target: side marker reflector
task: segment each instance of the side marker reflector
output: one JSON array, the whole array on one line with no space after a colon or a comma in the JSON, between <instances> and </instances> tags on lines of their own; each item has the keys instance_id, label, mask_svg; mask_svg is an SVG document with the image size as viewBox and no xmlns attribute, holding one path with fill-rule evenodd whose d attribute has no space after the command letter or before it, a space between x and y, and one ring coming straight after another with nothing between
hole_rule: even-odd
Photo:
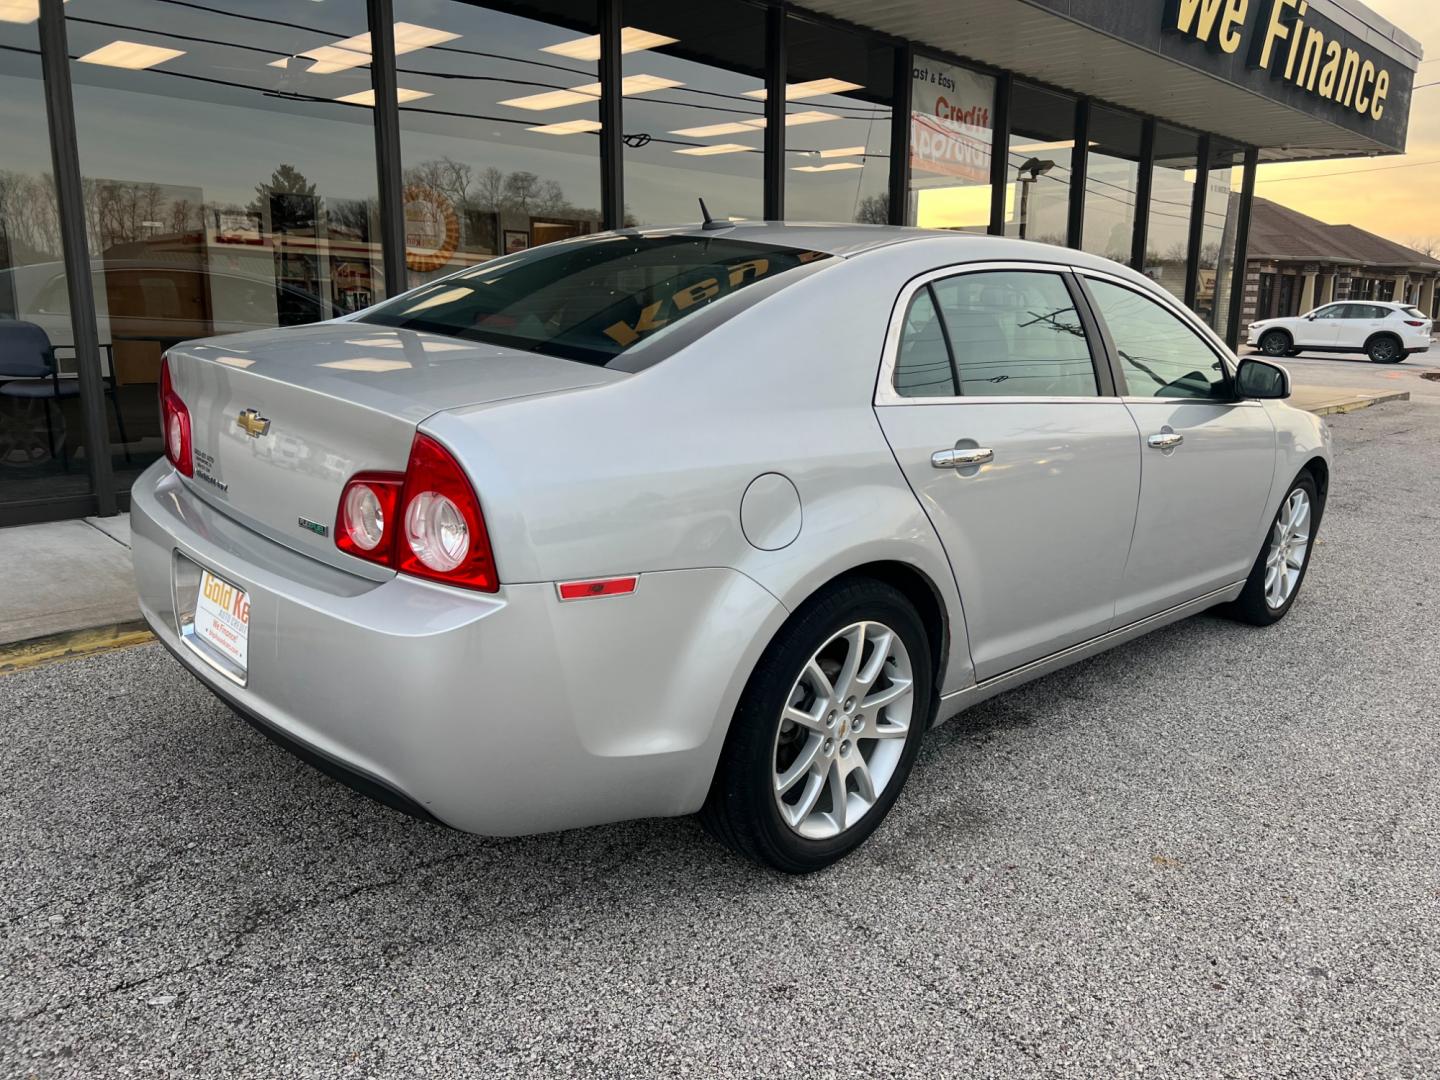
<instances>
[{"instance_id":1,"label":"side marker reflector","mask_svg":"<svg viewBox=\"0 0 1440 1080\"><path fill-rule=\"evenodd\" d=\"M629 594L635 591L638 580L637 575L617 578L557 583L557 590L560 601L577 600Z\"/></svg>"}]
</instances>

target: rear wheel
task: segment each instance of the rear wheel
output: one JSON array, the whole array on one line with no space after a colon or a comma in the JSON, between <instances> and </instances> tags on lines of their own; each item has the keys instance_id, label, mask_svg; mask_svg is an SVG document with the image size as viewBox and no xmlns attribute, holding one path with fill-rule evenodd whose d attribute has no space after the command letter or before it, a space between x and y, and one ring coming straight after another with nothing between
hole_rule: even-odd
<instances>
[{"instance_id":1,"label":"rear wheel","mask_svg":"<svg viewBox=\"0 0 1440 1080\"><path fill-rule=\"evenodd\" d=\"M1405 354L1399 340L1389 335L1381 335L1371 340L1366 347L1366 352L1371 362L1387 364L1401 362L1404 358Z\"/></svg>"},{"instance_id":2,"label":"rear wheel","mask_svg":"<svg viewBox=\"0 0 1440 1080\"><path fill-rule=\"evenodd\" d=\"M1282 357L1289 354L1293 345L1290 335L1280 330L1271 330L1262 335L1259 342L1259 348L1265 355L1273 357Z\"/></svg>"},{"instance_id":3,"label":"rear wheel","mask_svg":"<svg viewBox=\"0 0 1440 1080\"><path fill-rule=\"evenodd\" d=\"M855 849L874 831L897 798L913 764L929 716L932 685L930 647L919 616L905 596L888 585L865 578L835 584L811 600L782 630L756 667L740 703L701 818L710 832L743 856L791 874L821 870Z\"/></svg>"},{"instance_id":4,"label":"rear wheel","mask_svg":"<svg viewBox=\"0 0 1440 1080\"><path fill-rule=\"evenodd\" d=\"M1280 505L1265 542L1241 594L1228 608L1228 614L1252 625L1267 626L1277 622L1285 616L1296 599L1308 568L1318 517L1318 495L1313 477L1306 471L1296 478Z\"/></svg>"}]
</instances>

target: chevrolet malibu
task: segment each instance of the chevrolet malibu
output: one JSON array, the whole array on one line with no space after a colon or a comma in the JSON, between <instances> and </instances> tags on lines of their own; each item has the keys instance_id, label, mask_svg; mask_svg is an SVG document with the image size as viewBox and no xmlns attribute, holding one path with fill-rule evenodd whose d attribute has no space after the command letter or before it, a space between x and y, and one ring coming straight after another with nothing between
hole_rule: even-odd
<instances>
[{"instance_id":1,"label":"chevrolet malibu","mask_svg":"<svg viewBox=\"0 0 1440 1080\"><path fill-rule=\"evenodd\" d=\"M791 873L823 868L862 844L897 801L927 728L999 692L1212 606L1259 626L1285 617L1304 580L1330 477L1329 439L1321 421L1286 405L1288 374L1256 358L1238 362L1200 321L1145 277L1098 257L1023 241L878 227L711 223L704 227L625 231L558 243L470 268L338 321L199 341L169 350L160 383L168 455L140 478L133 492L134 563L143 611L157 635L204 685L297 754L392 805L460 829L501 836L698 811L713 835L750 858Z\"/></svg>"}]
</instances>

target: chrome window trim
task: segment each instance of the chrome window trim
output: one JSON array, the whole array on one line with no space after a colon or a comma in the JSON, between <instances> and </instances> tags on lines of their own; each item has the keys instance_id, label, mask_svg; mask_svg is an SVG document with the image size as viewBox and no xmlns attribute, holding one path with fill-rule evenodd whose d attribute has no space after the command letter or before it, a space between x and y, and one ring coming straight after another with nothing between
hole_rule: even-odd
<instances>
[{"instance_id":1,"label":"chrome window trim","mask_svg":"<svg viewBox=\"0 0 1440 1080\"><path fill-rule=\"evenodd\" d=\"M1061 275L1073 273L1073 268L1065 263L1042 261L993 260L953 264L926 271L908 280L899 293L888 324L873 403L876 407L901 405L1012 404L1020 402L1054 404L1088 402L1120 402L1120 397L1103 395L977 396L954 395L913 397L901 396L893 386L905 316L916 293L935 281L974 273L1015 271L1051 273ZM1087 342L1092 349L1097 345L1087 336Z\"/></svg>"}]
</instances>

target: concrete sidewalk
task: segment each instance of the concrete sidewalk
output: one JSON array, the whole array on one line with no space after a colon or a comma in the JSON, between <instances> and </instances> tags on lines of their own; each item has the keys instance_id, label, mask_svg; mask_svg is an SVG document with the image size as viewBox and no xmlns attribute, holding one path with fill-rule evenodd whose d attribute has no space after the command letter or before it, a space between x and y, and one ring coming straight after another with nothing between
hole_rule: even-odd
<instances>
[{"instance_id":1,"label":"concrete sidewalk","mask_svg":"<svg viewBox=\"0 0 1440 1080\"><path fill-rule=\"evenodd\" d=\"M1296 407L1324 416L1349 412L1386 402L1410 400L1410 391L1364 391L1349 387L1315 385L1301 386L1296 385L1288 402Z\"/></svg>"},{"instance_id":2,"label":"concrete sidewalk","mask_svg":"<svg viewBox=\"0 0 1440 1080\"><path fill-rule=\"evenodd\" d=\"M6 570L0 578L0 672L80 651L113 647L141 628L130 563L128 516L100 518L0 529L0 563ZM1295 386L1291 403L1320 415L1357 410L1385 401L1409 400L1409 391L1379 392L1327 386Z\"/></svg>"},{"instance_id":3,"label":"concrete sidewalk","mask_svg":"<svg viewBox=\"0 0 1440 1080\"><path fill-rule=\"evenodd\" d=\"M141 619L131 572L129 519L125 516L66 521L0 530L0 563L5 569L0 578L0 649L12 644L100 627L129 627Z\"/></svg>"}]
</instances>

